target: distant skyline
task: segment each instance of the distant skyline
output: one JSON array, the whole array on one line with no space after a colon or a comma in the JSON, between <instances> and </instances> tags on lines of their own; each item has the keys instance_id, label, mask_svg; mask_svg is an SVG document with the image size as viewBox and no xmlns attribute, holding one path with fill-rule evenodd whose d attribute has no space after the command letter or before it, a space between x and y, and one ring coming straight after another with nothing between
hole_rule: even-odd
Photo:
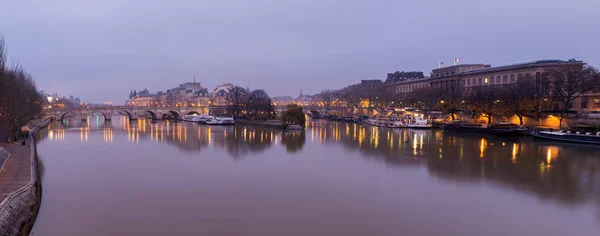
<instances>
[{"instance_id":1,"label":"distant skyline","mask_svg":"<svg viewBox=\"0 0 600 236\"><path fill-rule=\"evenodd\" d=\"M58 0L50 1L33 0L29 1L3 1L0 5L0 33L5 39L8 56L33 76L41 90L65 96L72 95L86 101L98 103L109 101L120 104L126 100L131 90L147 89L153 92L169 89L195 79L210 90L224 83L265 90L272 96L297 96L301 89L304 94L314 94L326 89L336 89L368 79L385 79L387 72L421 70L426 75L442 61L448 66L458 57L462 63L484 63L497 66L541 59L581 60L595 67L600 67L600 28L600 0L561 1L557 0L508 0L498 1L458 0L454 1L354 0L192 0L165 1L141 0L125 1L119 0L85 1Z\"/></svg>"}]
</instances>

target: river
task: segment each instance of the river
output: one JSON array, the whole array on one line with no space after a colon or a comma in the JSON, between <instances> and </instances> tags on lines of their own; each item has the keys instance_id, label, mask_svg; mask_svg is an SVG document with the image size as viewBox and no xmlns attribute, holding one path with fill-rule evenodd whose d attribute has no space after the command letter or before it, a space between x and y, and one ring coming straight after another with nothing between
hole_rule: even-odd
<instances>
[{"instance_id":1,"label":"river","mask_svg":"<svg viewBox=\"0 0 600 236\"><path fill-rule=\"evenodd\" d=\"M277 130L250 126L220 127L181 122L140 120L130 121L123 117L114 117L111 123L95 115L84 122L73 120L55 122L39 133L38 151L42 168L43 194L41 207L32 235L279 235L454 235L458 236L473 235L600 235L600 148L535 140L528 138L504 138L448 133L438 130L389 129L326 121L310 121L306 131L287 133Z\"/></svg>"}]
</instances>

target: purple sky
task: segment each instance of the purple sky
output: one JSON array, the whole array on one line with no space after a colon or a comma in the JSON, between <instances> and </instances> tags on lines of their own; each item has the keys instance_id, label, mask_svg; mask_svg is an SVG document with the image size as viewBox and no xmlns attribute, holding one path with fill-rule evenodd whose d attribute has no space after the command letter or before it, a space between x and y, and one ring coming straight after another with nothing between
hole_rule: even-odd
<instances>
[{"instance_id":1,"label":"purple sky","mask_svg":"<svg viewBox=\"0 0 600 236\"><path fill-rule=\"evenodd\" d=\"M272 96L298 94L300 90L312 94L328 88L340 88L364 79L384 79L387 72L421 70L427 74L442 61L451 65L453 58L460 58L463 63L485 63L501 65L540 59L579 59L597 67L600 63L600 0L504 0L500 1L462 0L449 1L437 0L207 0L200 1L186 0L169 1L135 0L70 1L64 0L3 0L0 4L0 31L5 37L9 56L34 76L40 89L61 95L75 95L86 101L123 103L131 89L164 90L193 79L195 73L198 82L211 89L220 84L229 82L253 89L263 88Z\"/></svg>"}]
</instances>

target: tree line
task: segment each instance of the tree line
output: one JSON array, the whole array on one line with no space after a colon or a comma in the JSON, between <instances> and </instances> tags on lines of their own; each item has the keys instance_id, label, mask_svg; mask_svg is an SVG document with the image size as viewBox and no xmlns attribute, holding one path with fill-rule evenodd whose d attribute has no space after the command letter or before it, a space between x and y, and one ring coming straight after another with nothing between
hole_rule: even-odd
<instances>
[{"instance_id":1,"label":"tree line","mask_svg":"<svg viewBox=\"0 0 600 236\"><path fill-rule=\"evenodd\" d=\"M35 118L41 112L44 100L40 94L39 94L32 76L27 73L23 68L17 65L11 66L7 64L6 46L3 39L0 35L0 127L1 137L6 137L8 141L15 141L19 134L21 127L25 125L31 120Z\"/></svg>"},{"instance_id":2,"label":"tree line","mask_svg":"<svg viewBox=\"0 0 600 236\"><path fill-rule=\"evenodd\" d=\"M471 87L462 85L457 82L447 84L443 88L425 87L419 88L407 93L396 93L394 85L385 83L373 83L352 85L339 90L327 90L315 95L316 100L320 101L324 107L342 105L349 107L388 108L405 108L409 107L421 110L425 113L435 110L447 115L454 121L459 113L476 119L483 117L491 124L492 117L517 115L522 126L524 117L534 118L540 122L543 117L549 114L557 116L562 127L563 118L573 113L573 101L588 92L600 92L600 74L597 68L589 66L574 66L545 72L533 77L527 74L518 78L515 82L504 84L479 85Z\"/></svg>"},{"instance_id":3,"label":"tree line","mask_svg":"<svg viewBox=\"0 0 600 236\"><path fill-rule=\"evenodd\" d=\"M250 91L249 89L245 89L239 86L234 86L227 95L227 100L228 104L227 109L235 118L269 119L276 117L275 116L271 98L269 96L265 91L261 89Z\"/></svg>"},{"instance_id":4,"label":"tree line","mask_svg":"<svg viewBox=\"0 0 600 236\"><path fill-rule=\"evenodd\" d=\"M227 95L227 100L228 104L227 108L228 112L234 116L234 118L251 119L255 119L264 120L277 118L277 115L272 104L272 100L266 92L261 89L250 91L249 89L245 89L239 86L234 86ZM296 104L291 104L286 107L286 110L281 113L279 118L280 118L283 124L295 124L304 127L305 125L305 115L302 107Z\"/></svg>"}]
</instances>

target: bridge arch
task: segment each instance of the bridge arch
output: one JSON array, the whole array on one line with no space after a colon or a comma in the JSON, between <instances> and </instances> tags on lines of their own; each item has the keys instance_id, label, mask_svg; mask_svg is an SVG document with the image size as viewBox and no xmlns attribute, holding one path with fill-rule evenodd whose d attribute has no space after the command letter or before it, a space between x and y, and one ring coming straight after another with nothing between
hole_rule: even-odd
<instances>
[{"instance_id":1,"label":"bridge arch","mask_svg":"<svg viewBox=\"0 0 600 236\"><path fill-rule=\"evenodd\" d=\"M64 112L58 117L61 122L67 114L72 113L68 111L66 112Z\"/></svg>"},{"instance_id":2,"label":"bridge arch","mask_svg":"<svg viewBox=\"0 0 600 236\"><path fill-rule=\"evenodd\" d=\"M316 110L309 110L313 117L316 118L321 118L322 116L321 112L320 112Z\"/></svg>"},{"instance_id":3,"label":"bridge arch","mask_svg":"<svg viewBox=\"0 0 600 236\"><path fill-rule=\"evenodd\" d=\"M157 120L158 117L157 116L155 112L147 110L146 113L150 115L152 119L153 120Z\"/></svg>"},{"instance_id":4,"label":"bridge arch","mask_svg":"<svg viewBox=\"0 0 600 236\"><path fill-rule=\"evenodd\" d=\"M120 110L127 115L129 119L129 120L133 120L133 117L131 113L125 110Z\"/></svg>"},{"instance_id":5,"label":"bridge arch","mask_svg":"<svg viewBox=\"0 0 600 236\"><path fill-rule=\"evenodd\" d=\"M104 112L96 110L92 110L89 114L90 115L95 113L97 114L99 113L100 115L101 113L105 120L109 119L108 118L107 116Z\"/></svg>"},{"instance_id":6,"label":"bridge arch","mask_svg":"<svg viewBox=\"0 0 600 236\"><path fill-rule=\"evenodd\" d=\"M171 118L177 120L181 118L179 117L181 117L179 113L175 111L169 111L165 113L164 112L161 116L161 119L165 120Z\"/></svg>"},{"instance_id":7,"label":"bridge arch","mask_svg":"<svg viewBox=\"0 0 600 236\"><path fill-rule=\"evenodd\" d=\"M171 110L171 111L168 112L174 117L175 121L176 120L180 119L181 116L178 112L174 111Z\"/></svg>"},{"instance_id":8,"label":"bridge arch","mask_svg":"<svg viewBox=\"0 0 600 236\"><path fill-rule=\"evenodd\" d=\"M199 115L201 114L196 111L191 111L186 114L187 115Z\"/></svg>"}]
</instances>

